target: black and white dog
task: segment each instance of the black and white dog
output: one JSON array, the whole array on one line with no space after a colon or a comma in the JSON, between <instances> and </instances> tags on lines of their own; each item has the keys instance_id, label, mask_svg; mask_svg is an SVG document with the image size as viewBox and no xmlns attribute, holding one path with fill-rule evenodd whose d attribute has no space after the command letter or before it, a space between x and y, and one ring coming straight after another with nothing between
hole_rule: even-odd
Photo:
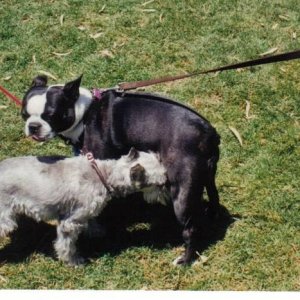
<instances>
[{"instance_id":1,"label":"black and white dog","mask_svg":"<svg viewBox=\"0 0 300 300\"><path fill-rule=\"evenodd\" d=\"M93 94L87 89L80 87L81 77L64 85L47 86L47 78L43 76L38 76L33 81L32 85L25 95L23 101L22 116L26 122L25 129L25 134L38 141L44 141L58 135L69 142L79 150L84 145L93 153L96 158L103 159L117 158L127 153L132 146L141 151L153 151L159 153L167 172L169 183L169 189L176 217L183 228L183 238L185 242L185 253L176 260L176 264L188 264L195 258L198 236L203 227L204 209L203 192L205 187L209 198L209 211L212 215L217 212L219 205L218 192L215 183L215 177L219 155L219 148L220 138L214 127L204 118L191 109L174 101L153 94L135 93L126 93L116 90L106 90L99 101L93 101Z\"/></svg>"}]
</instances>

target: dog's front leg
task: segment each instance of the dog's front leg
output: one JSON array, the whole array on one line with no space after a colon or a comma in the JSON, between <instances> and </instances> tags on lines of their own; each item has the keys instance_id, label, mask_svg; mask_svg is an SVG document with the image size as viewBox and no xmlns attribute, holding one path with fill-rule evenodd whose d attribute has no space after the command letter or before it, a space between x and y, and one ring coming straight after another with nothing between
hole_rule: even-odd
<instances>
[{"instance_id":1,"label":"dog's front leg","mask_svg":"<svg viewBox=\"0 0 300 300\"><path fill-rule=\"evenodd\" d=\"M78 256L76 249L76 242L80 233L81 233L84 228L86 228L87 224L74 222L72 219L67 219L62 221L61 221L57 227L57 238L54 245L59 260L60 260L72 266L76 266L84 263L84 258Z\"/></svg>"}]
</instances>

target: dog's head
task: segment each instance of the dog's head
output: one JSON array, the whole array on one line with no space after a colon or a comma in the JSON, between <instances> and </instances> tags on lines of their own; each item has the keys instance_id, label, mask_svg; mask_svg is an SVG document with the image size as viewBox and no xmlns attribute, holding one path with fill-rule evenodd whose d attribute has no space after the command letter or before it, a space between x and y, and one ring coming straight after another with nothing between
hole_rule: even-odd
<instances>
[{"instance_id":1,"label":"dog's head","mask_svg":"<svg viewBox=\"0 0 300 300\"><path fill-rule=\"evenodd\" d=\"M90 92L84 89L80 88L80 85L82 76L63 85L57 85L47 86L47 76L37 76L33 81L31 87L26 93L23 99L22 111L21 111L23 119L26 121L25 128L25 134L37 141L45 141L52 138L58 134L63 134L70 131L70 135L72 139L72 129L82 118L86 108L90 104L91 98ZM79 137L74 136L75 139Z\"/></svg>"},{"instance_id":2,"label":"dog's head","mask_svg":"<svg viewBox=\"0 0 300 300\"><path fill-rule=\"evenodd\" d=\"M128 155L124 155L118 160L113 172L114 172L114 177L117 182L123 182L124 185L128 185L134 191L140 191L146 188L155 186L162 188L165 184L167 180L166 170L160 160L159 155L152 152L142 152L138 151L134 148L131 148Z\"/></svg>"}]
</instances>

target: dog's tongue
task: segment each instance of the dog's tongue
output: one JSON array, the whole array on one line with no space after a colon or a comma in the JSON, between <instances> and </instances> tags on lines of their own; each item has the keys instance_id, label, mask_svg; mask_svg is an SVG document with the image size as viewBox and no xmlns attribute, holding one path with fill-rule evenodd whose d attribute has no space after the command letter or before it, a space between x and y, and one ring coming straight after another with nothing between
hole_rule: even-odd
<instances>
[{"instance_id":1,"label":"dog's tongue","mask_svg":"<svg viewBox=\"0 0 300 300\"><path fill-rule=\"evenodd\" d=\"M45 138L42 138L35 135L32 135L31 138L36 141L41 142L45 141Z\"/></svg>"}]
</instances>

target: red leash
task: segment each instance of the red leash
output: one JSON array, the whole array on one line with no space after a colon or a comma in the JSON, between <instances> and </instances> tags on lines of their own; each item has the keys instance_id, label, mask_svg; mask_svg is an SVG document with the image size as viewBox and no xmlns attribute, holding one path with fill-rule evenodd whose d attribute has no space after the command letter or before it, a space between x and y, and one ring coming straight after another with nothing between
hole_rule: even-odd
<instances>
[{"instance_id":1,"label":"red leash","mask_svg":"<svg viewBox=\"0 0 300 300\"><path fill-rule=\"evenodd\" d=\"M11 100L17 104L15 105L22 106L22 103L20 99L13 95L8 91L0 85L0 92L1 92Z\"/></svg>"}]
</instances>

